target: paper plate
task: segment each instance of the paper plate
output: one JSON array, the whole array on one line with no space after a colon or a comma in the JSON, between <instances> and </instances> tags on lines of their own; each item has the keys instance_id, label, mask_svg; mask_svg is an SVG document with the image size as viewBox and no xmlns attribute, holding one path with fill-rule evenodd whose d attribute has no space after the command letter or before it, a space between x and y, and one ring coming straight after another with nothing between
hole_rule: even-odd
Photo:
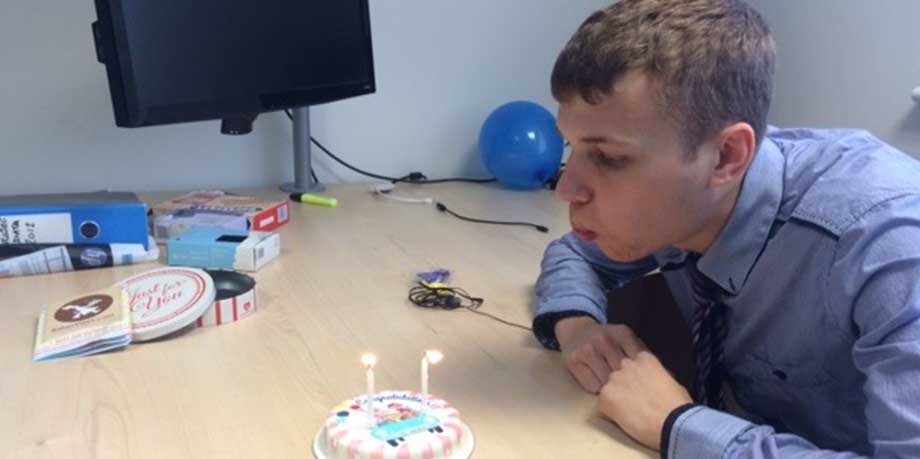
<instances>
[{"instance_id":1,"label":"paper plate","mask_svg":"<svg viewBox=\"0 0 920 459\"><path fill-rule=\"evenodd\" d=\"M119 284L127 291L132 313L133 341L144 341L154 339L176 331L196 321L214 302L216 290L212 278L203 270L192 268L168 267L145 272L126 279Z\"/></svg>"}]
</instances>

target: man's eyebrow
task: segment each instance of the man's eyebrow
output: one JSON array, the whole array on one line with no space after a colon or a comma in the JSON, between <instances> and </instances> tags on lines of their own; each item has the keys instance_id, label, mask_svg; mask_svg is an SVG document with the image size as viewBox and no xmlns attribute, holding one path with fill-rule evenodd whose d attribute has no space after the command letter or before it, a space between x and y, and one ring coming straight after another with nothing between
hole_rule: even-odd
<instances>
[{"instance_id":1,"label":"man's eyebrow","mask_svg":"<svg viewBox=\"0 0 920 459\"><path fill-rule=\"evenodd\" d=\"M606 144L617 145L627 147L634 147L637 145L635 143L606 136L587 136L579 139L581 142L591 144Z\"/></svg>"}]
</instances>

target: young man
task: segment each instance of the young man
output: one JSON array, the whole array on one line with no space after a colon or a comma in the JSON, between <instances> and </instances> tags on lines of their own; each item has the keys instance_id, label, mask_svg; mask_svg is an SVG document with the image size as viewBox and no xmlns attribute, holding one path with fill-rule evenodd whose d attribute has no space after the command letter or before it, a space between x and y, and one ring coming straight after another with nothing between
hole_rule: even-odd
<instances>
[{"instance_id":1,"label":"young man","mask_svg":"<svg viewBox=\"0 0 920 459\"><path fill-rule=\"evenodd\" d=\"M756 12L739 0L625 0L589 17L562 51L552 74L552 90L560 105L557 123L574 150L556 192L569 205L572 232L547 247L537 288L538 306L534 332L545 346L561 350L567 367L582 387L600 395L600 410L635 439L671 458L783 458L920 457L920 163L862 131L768 130L766 120L771 98L775 48L768 26ZM660 267L693 337L697 383L685 390L627 327L607 325L605 294ZM738 406L728 412L723 409L723 383L730 387Z\"/></svg>"}]
</instances>

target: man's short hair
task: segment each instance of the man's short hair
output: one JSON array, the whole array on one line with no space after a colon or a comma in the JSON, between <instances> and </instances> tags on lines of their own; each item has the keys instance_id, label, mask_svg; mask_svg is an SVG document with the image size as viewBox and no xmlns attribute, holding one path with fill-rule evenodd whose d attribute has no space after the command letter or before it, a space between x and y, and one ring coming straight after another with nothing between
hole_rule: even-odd
<instances>
[{"instance_id":1,"label":"man's short hair","mask_svg":"<svg viewBox=\"0 0 920 459\"><path fill-rule=\"evenodd\" d=\"M593 105L609 94L613 86L628 70L640 69L650 76L656 90L655 102L663 114L675 124L691 154L706 140L729 124L743 121L753 126L758 146L766 132L767 118L772 96L775 61L775 44L769 27L757 11L740 0L624 0L589 16L560 53L553 70L551 81L553 95L560 102L570 101L576 95Z\"/></svg>"}]
</instances>

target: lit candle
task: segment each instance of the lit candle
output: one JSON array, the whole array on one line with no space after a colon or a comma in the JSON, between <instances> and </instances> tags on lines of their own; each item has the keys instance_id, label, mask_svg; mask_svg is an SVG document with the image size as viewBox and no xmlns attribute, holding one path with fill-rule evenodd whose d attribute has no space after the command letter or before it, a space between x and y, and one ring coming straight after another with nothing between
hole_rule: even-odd
<instances>
[{"instance_id":1,"label":"lit candle","mask_svg":"<svg viewBox=\"0 0 920 459\"><path fill-rule=\"evenodd\" d=\"M374 385L375 385L373 368L378 360L375 355L368 353L362 356L361 360L366 369L367 393L366 404L365 408L370 418L373 425L376 425L373 402L374 392Z\"/></svg>"},{"instance_id":2,"label":"lit candle","mask_svg":"<svg viewBox=\"0 0 920 459\"><path fill-rule=\"evenodd\" d=\"M443 355L440 351L434 350L429 350L424 353L421 363L421 389L423 406L427 408L428 400L429 372L429 364L436 364L443 359Z\"/></svg>"}]
</instances>

